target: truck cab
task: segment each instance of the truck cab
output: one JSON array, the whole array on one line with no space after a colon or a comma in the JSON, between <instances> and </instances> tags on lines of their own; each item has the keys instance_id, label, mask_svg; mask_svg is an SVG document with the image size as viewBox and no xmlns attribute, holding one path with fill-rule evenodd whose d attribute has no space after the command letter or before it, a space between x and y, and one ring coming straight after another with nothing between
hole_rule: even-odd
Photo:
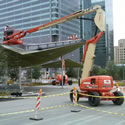
<instances>
[{"instance_id":1,"label":"truck cab","mask_svg":"<svg viewBox=\"0 0 125 125\"><path fill-rule=\"evenodd\" d=\"M85 91L89 91L104 92L108 92L112 90L113 88L113 78L110 76L101 75L99 76L92 76L85 79L81 82L80 86L80 90Z\"/></svg>"}]
</instances>

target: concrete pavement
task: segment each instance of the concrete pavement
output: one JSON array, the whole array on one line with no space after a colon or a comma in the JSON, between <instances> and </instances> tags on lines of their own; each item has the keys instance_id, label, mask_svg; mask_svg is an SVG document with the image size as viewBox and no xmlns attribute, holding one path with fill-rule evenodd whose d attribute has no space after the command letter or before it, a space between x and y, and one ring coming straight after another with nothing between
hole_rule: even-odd
<instances>
[{"instance_id":1,"label":"concrete pavement","mask_svg":"<svg viewBox=\"0 0 125 125\"><path fill-rule=\"evenodd\" d=\"M39 121L33 121L28 119L35 116L35 112L31 109L34 109L36 104L36 100L35 98L29 99L14 100L8 101L4 101L0 102L0 124L3 125L10 125L10 124L14 125L18 124L19 125L42 125L40 124L49 125L106 125L104 124L111 125L124 125L125 123L125 102L122 106L118 106L114 105L111 101L102 101L100 105L97 107L93 107L89 106L88 101L88 99L86 99L80 98L79 103L78 101L79 106L73 106L71 102L70 103L69 95L67 94L63 96L56 96L52 97L44 98L44 95L41 99L40 111L38 111L38 116L39 118L43 118L43 120ZM44 86L42 90L46 90L47 95L49 95L69 92L72 88L74 86L66 86L62 89L61 87L57 86ZM79 112L71 112L71 110L82 110Z\"/></svg>"}]
</instances>

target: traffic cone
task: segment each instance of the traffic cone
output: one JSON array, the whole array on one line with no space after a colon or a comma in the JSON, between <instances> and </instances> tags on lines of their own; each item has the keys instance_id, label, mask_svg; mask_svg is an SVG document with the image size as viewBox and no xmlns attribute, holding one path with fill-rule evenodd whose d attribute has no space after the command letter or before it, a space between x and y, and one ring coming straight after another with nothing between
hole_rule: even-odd
<instances>
[{"instance_id":1,"label":"traffic cone","mask_svg":"<svg viewBox=\"0 0 125 125\"><path fill-rule=\"evenodd\" d=\"M41 101L40 97L42 94L42 90L41 88L37 98L37 102L35 112L35 117L34 118L30 118L30 120L34 120L38 121L39 120L43 120L43 118L38 118L38 113L40 105L40 99Z\"/></svg>"}]
</instances>

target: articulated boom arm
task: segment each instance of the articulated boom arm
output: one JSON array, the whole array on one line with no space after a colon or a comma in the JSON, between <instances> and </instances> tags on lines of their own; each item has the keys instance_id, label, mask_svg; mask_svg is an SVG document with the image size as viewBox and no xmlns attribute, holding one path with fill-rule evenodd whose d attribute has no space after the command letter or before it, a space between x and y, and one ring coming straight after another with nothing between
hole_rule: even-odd
<instances>
[{"instance_id":1,"label":"articulated boom arm","mask_svg":"<svg viewBox=\"0 0 125 125\"><path fill-rule=\"evenodd\" d=\"M84 80L85 78L89 77L90 73L93 63L95 57L94 53L95 55L96 44L104 33L105 32L99 32L96 36L87 41L85 45L85 48L82 60L83 64L82 75L80 81Z\"/></svg>"},{"instance_id":2,"label":"articulated boom arm","mask_svg":"<svg viewBox=\"0 0 125 125\"><path fill-rule=\"evenodd\" d=\"M23 44L20 39L24 37L27 33L31 33L41 30L45 29L58 24L63 23L70 20L80 18L78 17L83 16L91 13L96 12L96 15L94 19L95 23L100 30L101 31L105 31L105 25L104 12L101 8L101 6L96 6L94 7L89 9L81 10L77 12L73 13L69 15L55 20L45 24L39 26L25 31L20 31L11 35L7 37L9 39L5 41L3 41L3 44L16 44L17 41L17 44Z\"/></svg>"},{"instance_id":3,"label":"articulated boom arm","mask_svg":"<svg viewBox=\"0 0 125 125\"><path fill-rule=\"evenodd\" d=\"M98 12L97 13L94 20L98 28L102 31L106 30L105 29L104 26L105 25L101 23L104 23L104 12L101 8L101 6L96 6L90 9L81 10L77 12L73 13L69 15L58 19L53 21L46 24L44 24L40 26L36 27L32 29L27 30L26 32L29 33L35 32L39 30L44 30L42 29L48 28L55 25L66 22L67 21L78 18L78 17L83 16L94 12Z\"/></svg>"}]
</instances>

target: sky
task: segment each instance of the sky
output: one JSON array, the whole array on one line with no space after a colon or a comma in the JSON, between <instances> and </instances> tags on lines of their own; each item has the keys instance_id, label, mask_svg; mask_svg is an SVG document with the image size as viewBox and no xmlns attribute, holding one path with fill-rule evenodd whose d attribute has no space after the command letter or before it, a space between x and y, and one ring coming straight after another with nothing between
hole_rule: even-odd
<instances>
[{"instance_id":1,"label":"sky","mask_svg":"<svg viewBox=\"0 0 125 125\"><path fill-rule=\"evenodd\" d=\"M113 0L113 21L114 25L113 23L114 27L113 25L114 29L114 46L117 46L118 44L118 40L121 39L125 39L125 0Z\"/></svg>"}]
</instances>

